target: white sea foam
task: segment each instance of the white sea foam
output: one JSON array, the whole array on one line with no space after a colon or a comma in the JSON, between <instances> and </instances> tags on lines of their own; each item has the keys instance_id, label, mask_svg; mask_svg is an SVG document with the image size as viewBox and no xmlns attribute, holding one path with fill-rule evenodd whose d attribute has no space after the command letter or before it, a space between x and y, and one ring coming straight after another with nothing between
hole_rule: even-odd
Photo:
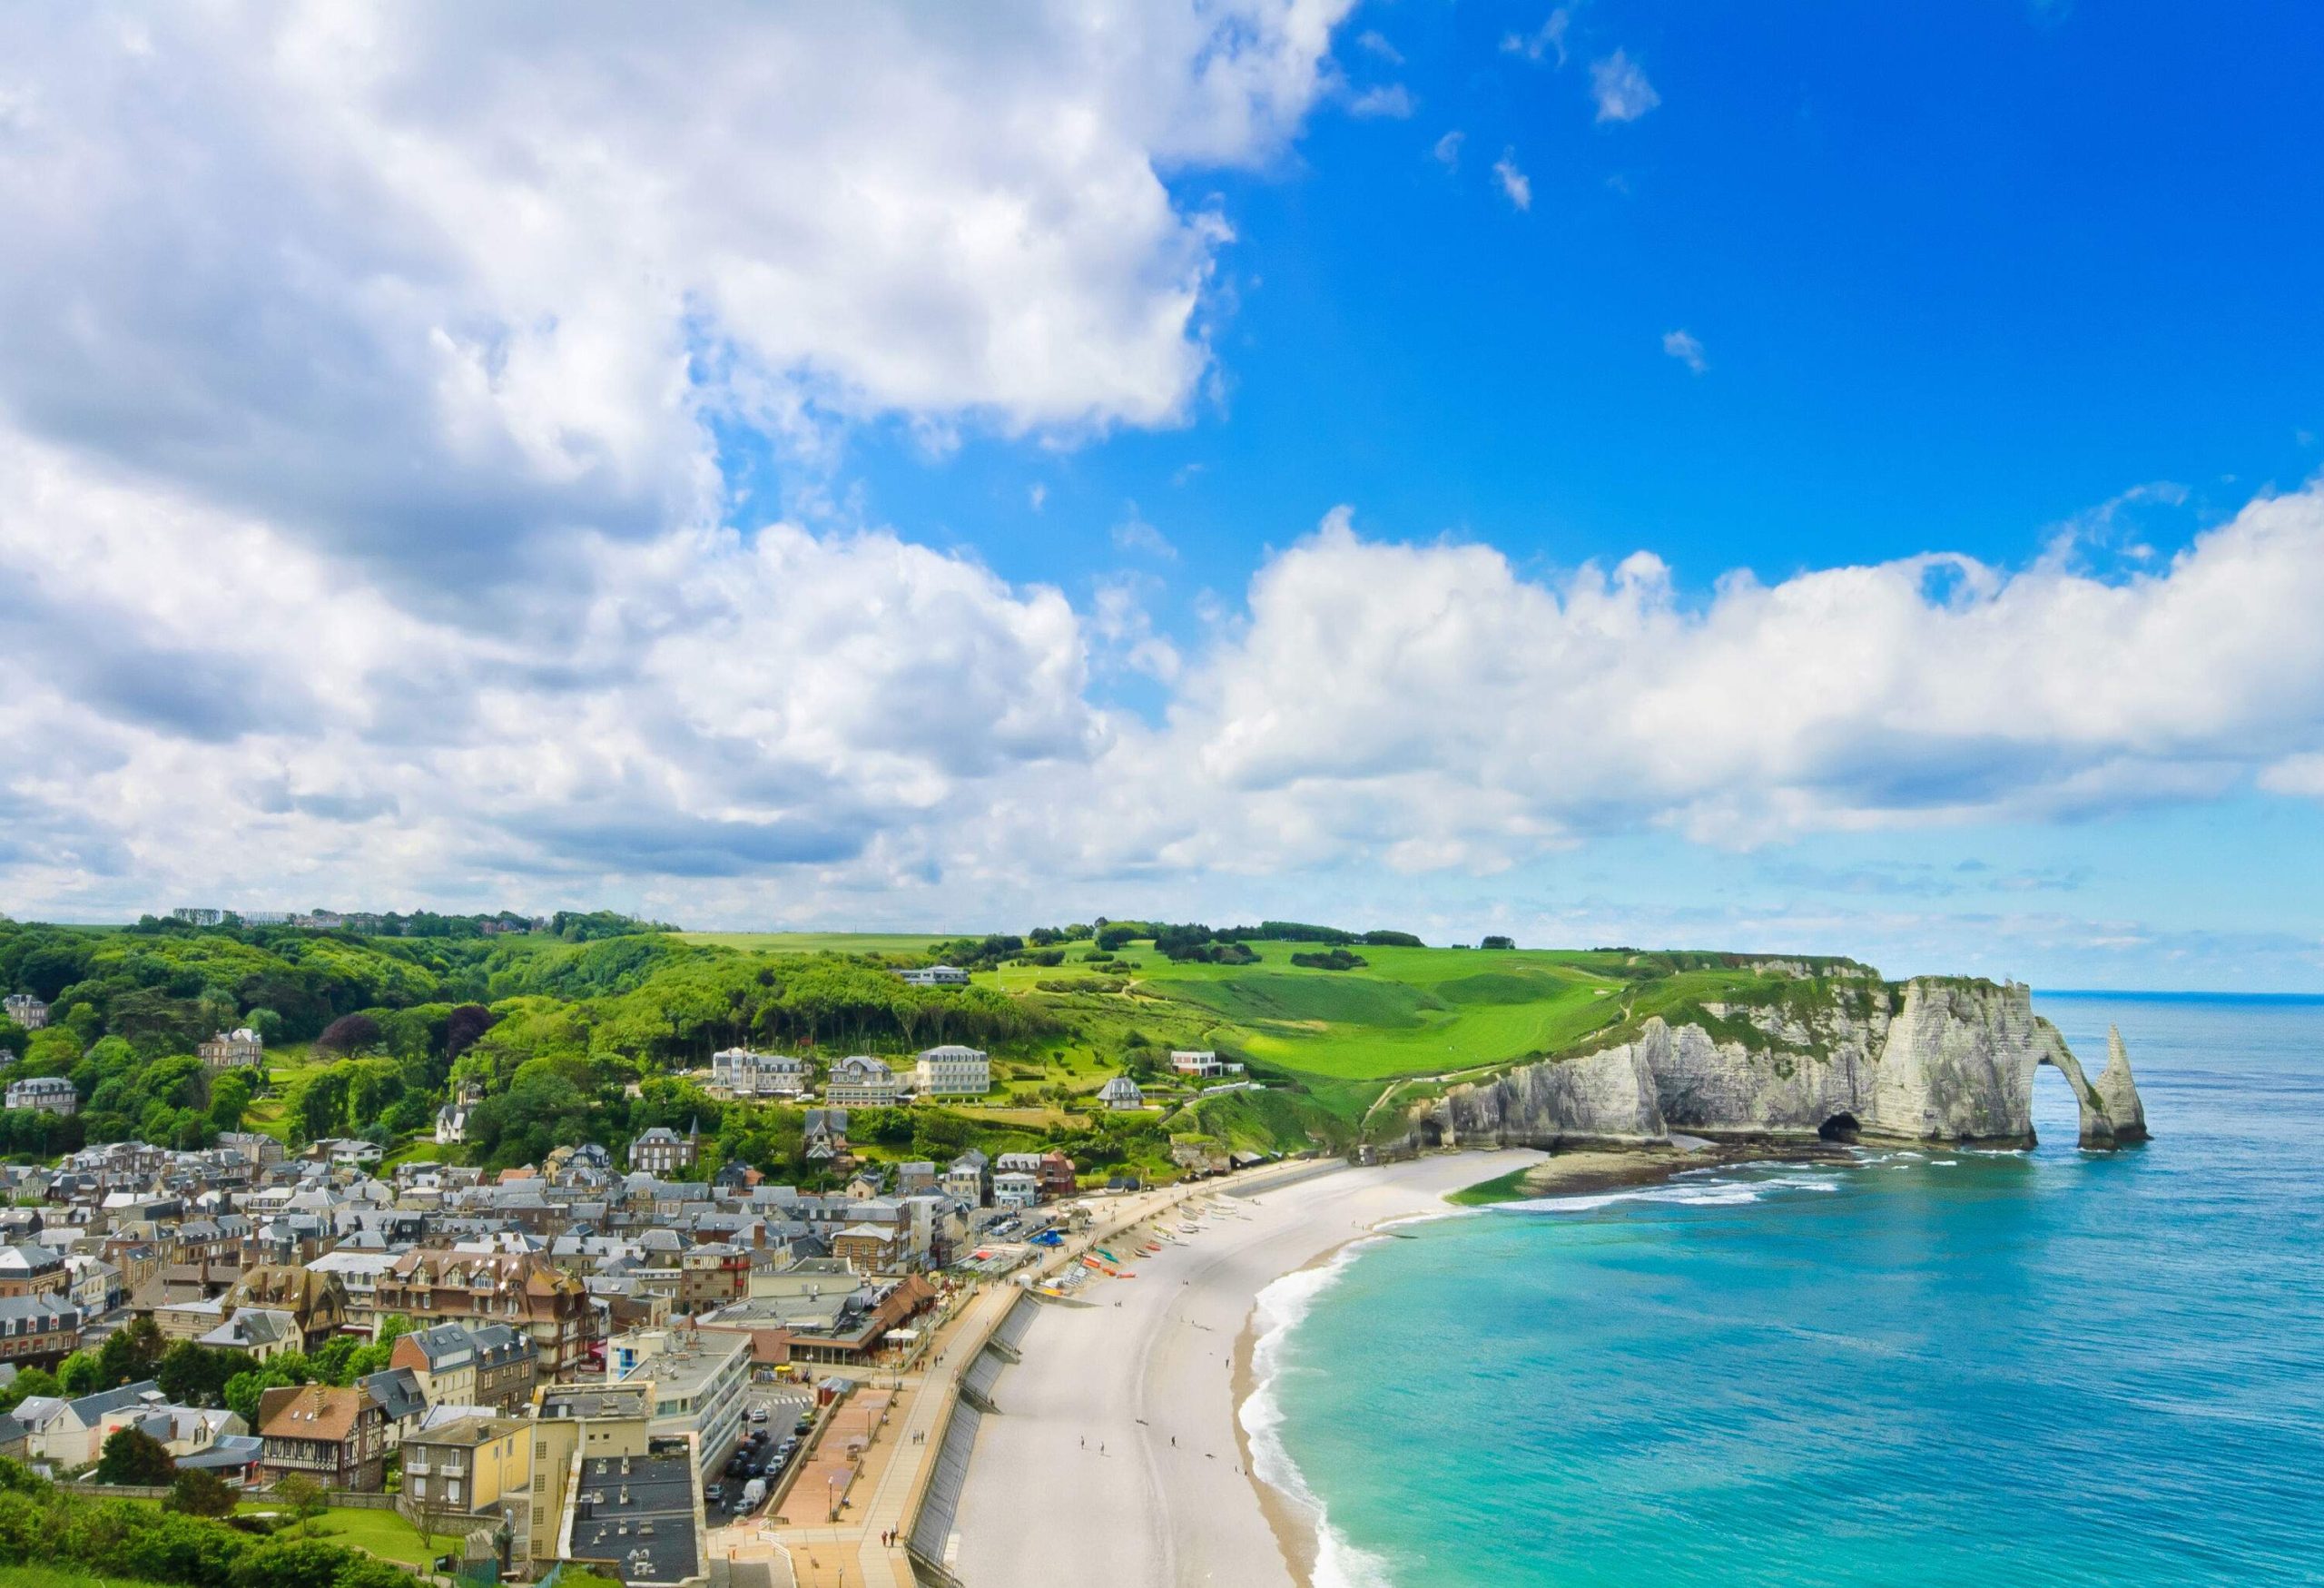
<instances>
[{"instance_id":1,"label":"white sea foam","mask_svg":"<svg viewBox=\"0 0 2324 1588\"><path fill-rule=\"evenodd\" d=\"M1353 1544L1331 1524L1326 1510L1285 1448L1280 1433L1284 1418L1276 1392L1290 1334L1309 1313L1316 1298L1339 1280L1348 1264L1372 1239L1351 1242L1324 1265L1282 1277L1260 1291L1256 1300L1256 1333L1252 1361L1254 1387L1240 1409L1240 1420L1249 1441L1254 1474L1287 1498L1310 1521L1318 1544L1313 1581L1316 1588L1393 1588L1384 1560ZM1446 1209L1448 1216L1472 1210Z\"/></svg>"},{"instance_id":2,"label":"white sea foam","mask_svg":"<svg viewBox=\"0 0 2324 1588\"><path fill-rule=\"evenodd\" d=\"M1757 1203L1772 1191L1797 1190L1836 1193L1842 1188L1837 1179L1831 1177L1787 1176L1749 1180L1735 1179L1683 1186L1669 1184L1605 1192L1547 1197L1495 1204L1496 1210L1532 1213L1567 1213L1589 1211L1622 1203L1640 1203L1692 1207L1737 1207Z\"/></svg>"}]
</instances>

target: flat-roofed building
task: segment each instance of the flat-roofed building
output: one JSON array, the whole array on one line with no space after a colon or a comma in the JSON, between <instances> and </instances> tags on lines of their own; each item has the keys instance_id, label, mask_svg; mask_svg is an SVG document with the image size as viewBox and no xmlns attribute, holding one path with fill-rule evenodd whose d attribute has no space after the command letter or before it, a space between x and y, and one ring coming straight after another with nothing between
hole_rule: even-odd
<instances>
[{"instance_id":1,"label":"flat-roofed building","mask_svg":"<svg viewBox=\"0 0 2324 1588\"><path fill-rule=\"evenodd\" d=\"M981 1096L990 1089L990 1067L988 1052L958 1044L944 1044L920 1051L915 1063L915 1086L919 1096Z\"/></svg>"},{"instance_id":2,"label":"flat-roofed building","mask_svg":"<svg viewBox=\"0 0 2324 1588\"><path fill-rule=\"evenodd\" d=\"M751 1353L749 1343L732 1335L687 1329L635 1330L609 1340L606 1352L607 1381L615 1385L643 1383L654 1386L649 1434L657 1438L693 1437L705 1471L724 1463L741 1435Z\"/></svg>"},{"instance_id":3,"label":"flat-roofed building","mask_svg":"<svg viewBox=\"0 0 2324 1588\"><path fill-rule=\"evenodd\" d=\"M701 1484L694 1459L684 1447L656 1439L645 1455L579 1457L579 1471L561 1513L556 1557L617 1578L631 1588L694 1588L710 1581L706 1541L702 1524Z\"/></svg>"},{"instance_id":4,"label":"flat-roofed building","mask_svg":"<svg viewBox=\"0 0 2324 1588\"><path fill-rule=\"evenodd\" d=\"M593 1383L547 1386L537 1392L534 1406L531 1506L525 1543L527 1556L537 1563L557 1558L562 1520L586 1459L637 1457L647 1455L652 1396L651 1384L613 1386Z\"/></svg>"}]
</instances>

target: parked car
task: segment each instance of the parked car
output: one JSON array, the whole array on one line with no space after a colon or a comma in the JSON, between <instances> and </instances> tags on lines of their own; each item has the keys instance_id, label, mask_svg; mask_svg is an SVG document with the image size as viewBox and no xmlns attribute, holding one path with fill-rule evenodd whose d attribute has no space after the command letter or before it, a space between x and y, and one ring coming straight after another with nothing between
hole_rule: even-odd
<instances>
[{"instance_id":1,"label":"parked car","mask_svg":"<svg viewBox=\"0 0 2324 1588\"><path fill-rule=\"evenodd\" d=\"M752 1408L749 1414L749 1420L754 1424L765 1423L769 1417L768 1409L763 1406L756 1406Z\"/></svg>"},{"instance_id":2,"label":"parked car","mask_svg":"<svg viewBox=\"0 0 2324 1588\"><path fill-rule=\"evenodd\" d=\"M705 1501L713 1505L720 1503L724 1497L724 1490L723 1484L714 1483L706 1487L704 1491Z\"/></svg>"}]
</instances>

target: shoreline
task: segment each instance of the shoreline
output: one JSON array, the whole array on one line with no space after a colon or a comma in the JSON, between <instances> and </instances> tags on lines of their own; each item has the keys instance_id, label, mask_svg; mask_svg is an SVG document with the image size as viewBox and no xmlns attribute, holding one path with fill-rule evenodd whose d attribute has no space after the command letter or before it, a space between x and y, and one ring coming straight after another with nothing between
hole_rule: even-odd
<instances>
[{"instance_id":1,"label":"shoreline","mask_svg":"<svg viewBox=\"0 0 2324 1588\"><path fill-rule=\"evenodd\" d=\"M1320 1501L1259 1475L1259 1464L1298 1471L1264 1427L1255 1441L1246 1413L1268 1385L1265 1340L1297 1319L1263 1320L1262 1297L1275 1285L1335 1263L1365 1240L1396 1237L1383 1226L1482 1210L1451 1200L1458 1193L1523 1175L1515 1201L1653 1184L1689 1170L1847 1153L1787 1150L1781 1144L1686 1143L1674 1149L1447 1150L1376 1167L1339 1169L1276 1184L1224 1182L1109 1241L1125 1272L1090 1280L1070 1302L1044 1301L990 1394L998 1409L980 1421L942 1563L970 1588L1039 1578L1056 1569L1055 1541L1029 1515L1071 1515L1083 1534L1108 1538L1118 1588L1172 1588L1184 1583L1234 1583L1238 1588L1313 1588L1328 1543Z\"/></svg>"},{"instance_id":2,"label":"shoreline","mask_svg":"<svg viewBox=\"0 0 2324 1588\"><path fill-rule=\"evenodd\" d=\"M1271 1284L1333 1266L1354 1248L1390 1236L1393 1225L1461 1215L1513 1202L1599 1193L1657 1185L1695 1170L1768 1163L1848 1161L1853 1155L1832 1145L1701 1141L1697 1146L1577 1148L1548 1154L1506 1175L1487 1177L1442 1197L1439 1209L1390 1216L1319 1252ZM1246 1414L1252 1398L1265 1386L1257 1376L1256 1359L1261 1341L1295 1327L1295 1318L1263 1335L1258 1318L1265 1287L1254 1297L1236 1342L1232 1376L1233 1425L1242 1467L1296 1588L1314 1588L1324 1544L1319 1502L1284 1490L1257 1474ZM1507 1182L1517 1194L1471 1198L1463 1196ZM1456 1150L1426 1155L1439 1159L1464 1156Z\"/></svg>"}]
</instances>

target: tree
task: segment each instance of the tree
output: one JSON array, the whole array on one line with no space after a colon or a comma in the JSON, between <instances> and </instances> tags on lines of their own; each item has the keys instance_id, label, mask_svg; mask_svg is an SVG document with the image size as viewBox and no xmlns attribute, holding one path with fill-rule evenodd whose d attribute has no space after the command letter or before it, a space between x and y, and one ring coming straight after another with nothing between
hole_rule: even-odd
<instances>
[{"instance_id":1,"label":"tree","mask_svg":"<svg viewBox=\"0 0 2324 1588\"><path fill-rule=\"evenodd\" d=\"M139 1381L154 1376L165 1353L166 1344L151 1317L138 1317L107 1338L98 1354L102 1386L113 1386Z\"/></svg>"},{"instance_id":2,"label":"tree","mask_svg":"<svg viewBox=\"0 0 2324 1588\"><path fill-rule=\"evenodd\" d=\"M314 1046L317 1050L343 1054L353 1054L379 1042L381 1031L377 1021L363 1013L350 1013L332 1021L315 1040Z\"/></svg>"},{"instance_id":3,"label":"tree","mask_svg":"<svg viewBox=\"0 0 2324 1588\"><path fill-rule=\"evenodd\" d=\"M446 1018L444 1031L444 1057L448 1062L458 1059L472 1046L495 1022L496 1018L488 1009L476 1003L455 1007Z\"/></svg>"},{"instance_id":4,"label":"tree","mask_svg":"<svg viewBox=\"0 0 2324 1588\"><path fill-rule=\"evenodd\" d=\"M436 1542L438 1538L460 1536L463 1510L444 1499L440 1484L423 1496L408 1486L397 1496L396 1512L416 1531L423 1557L432 1559L437 1553Z\"/></svg>"},{"instance_id":5,"label":"tree","mask_svg":"<svg viewBox=\"0 0 2324 1588\"><path fill-rule=\"evenodd\" d=\"M199 1468L178 1470L171 1484L171 1493L162 1501L162 1509L203 1517L223 1517L234 1514L238 1498L232 1486L214 1472Z\"/></svg>"},{"instance_id":6,"label":"tree","mask_svg":"<svg viewBox=\"0 0 2324 1588\"><path fill-rule=\"evenodd\" d=\"M106 1387L99 1360L95 1354L81 1349L69 1355L60 1364L56 1376L64 1395L69 1397L79 1397Z\"/></svg>"},{"instance_id":7,"label":"tree","mask_svg":"<svg viewBox=\"0 0 2324 1588\"><path fill-rule=\"evenodd\" d=\"M117 1430L104 1441L97 1468L97 1481L107 1484L156 1486L170 1484L175 1476L175 1460L161 1442L132 1426Z\"/></svg>"},{"instance_id":8,"label":"tree","mask_svg":"<svg viewBox=\"0 0 2324 1588\"><path fill-rule=\"evenodd\" d=\"M245 1352L211 1349L192 1341L179 1341L169 1347L154 1374L162 1393L172 1400L204 1405L224 1404L224 1389L232 1379L247 1374L255 1376L259 1364Z\"/></svg>"},{"instance_id":9,"label":"tree","mask_svg":"<svg viewBox=\"0 0 2324 1588\"><path fill-rule=\"evenodd\" d=\"M0 1411L13 1411L21 1401L31 1396L57 1396L62 1389L54 1376L47 1370L34 1366L21 1369L14 1379L4 1388L0 1388Z\"/></svg>"},{"instance_id":10,"label":"tree","mask_svg":"<svg viewBox=\"0 0 2324 1588\"><path fill-rule=\"evenodd\" d=\"M1482 950L1513 950L1515 946L1512 937L1498 934L1488 934L1482 939L1479 945Z\"/></svg>"},{"instance_id":11,"label":"tree","mask_svg":"<svg viewBox=\"0 0 2324 1588\"><path fill-rule=\"evenodd\" d=\"M302 1474L293 1473L284 1477L275 1485L274 1494L302 1524L308 1524L324 1514L328 1507L328 1497L323 1486L314 1479Z\"/></svg>"}]
</instances>

